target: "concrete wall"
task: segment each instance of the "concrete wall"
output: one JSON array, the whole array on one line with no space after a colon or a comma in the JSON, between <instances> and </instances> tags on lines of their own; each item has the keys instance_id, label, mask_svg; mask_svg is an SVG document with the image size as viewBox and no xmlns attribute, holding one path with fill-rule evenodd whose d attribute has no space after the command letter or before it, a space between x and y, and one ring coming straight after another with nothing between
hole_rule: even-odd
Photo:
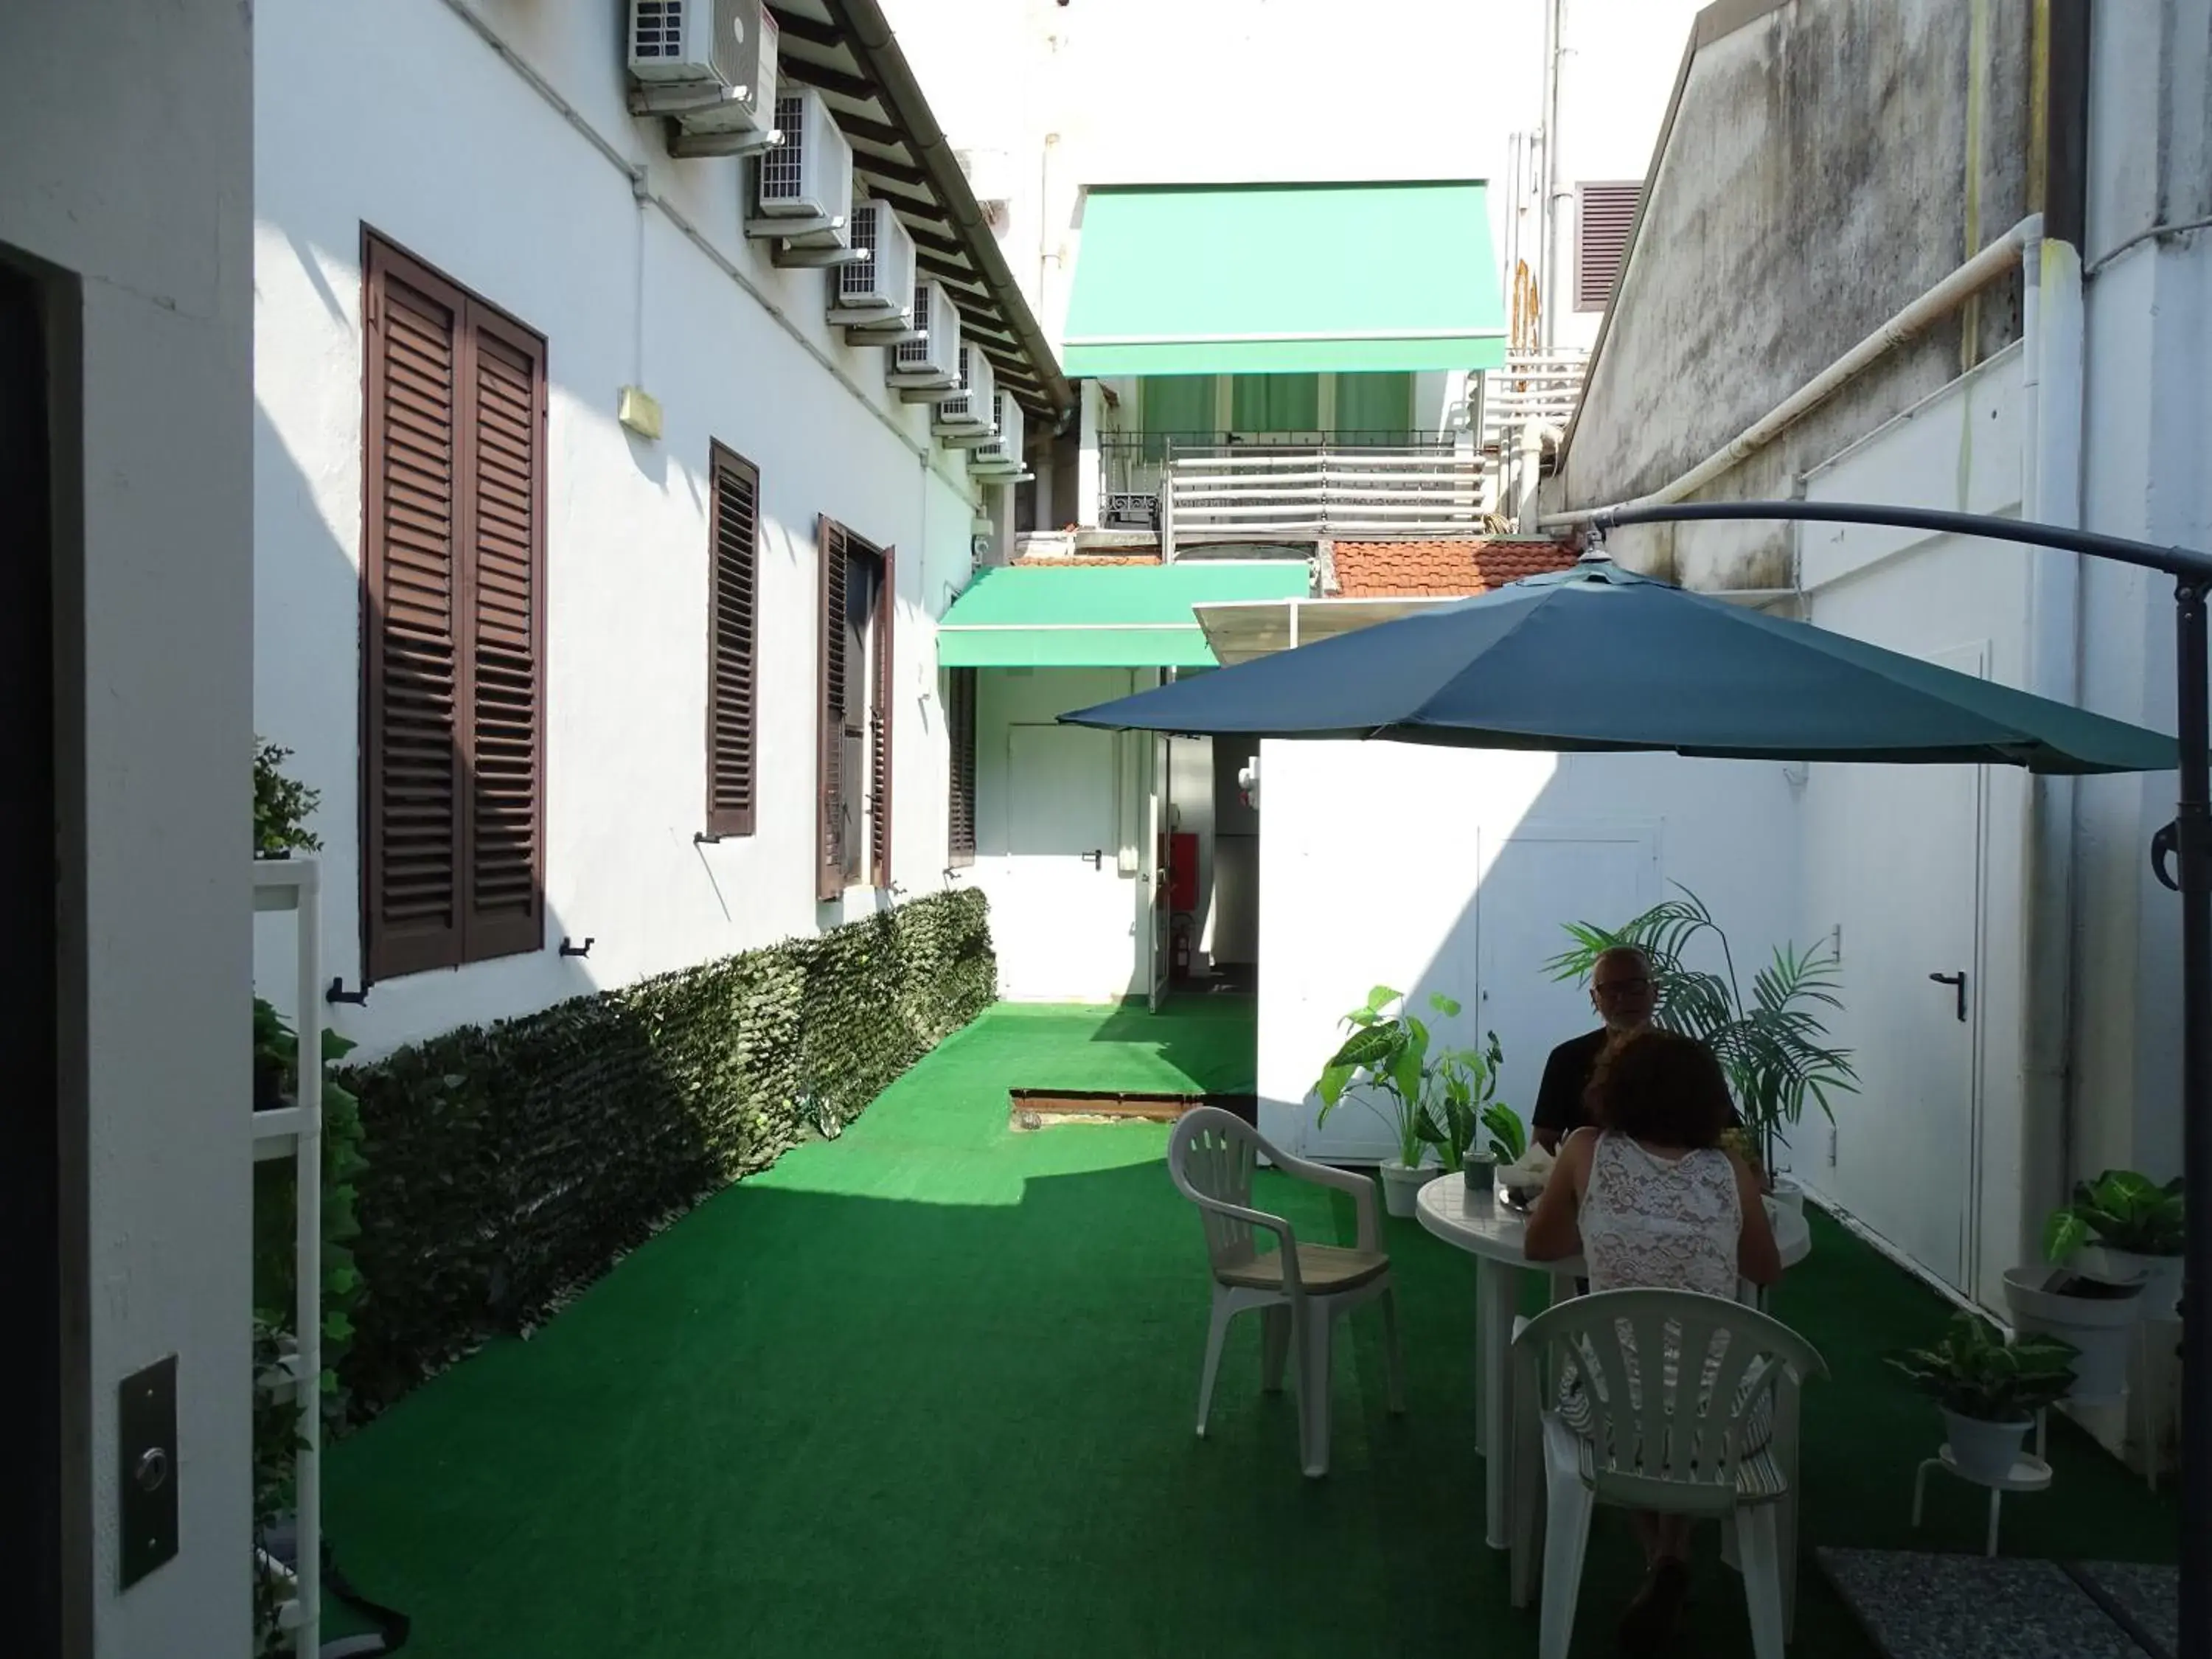
<instances>
[{"instance_id":1,"label":"concrete wall","mask_svg":"<svg viewBox=\"0 0 2212 1659\"><path fill-rule=\"evenodd\" d=\"M1794 0L1698 46L1652 180L1639 234L1559 471L1542 492L1545 508L1594 504L1655 489L1704 459L2025 213L2029 8L1988 0ZM1733 496L1789 495L1795 474L1931 392L2019 333L2015 280L1986 294L1974 319L1947 320L1858 385L1851 401L1814 414L1709 493ZM1678 537L1663 527L1621 534L1615 552L1626 562L1706 586L1784 586L1791 538L1779 527L1752 526Z\"/></svg>"},{"instance_id":2,"label":"concrete wall","mask_svg":"<svg viewBox=\"0 0 2212 1659\"><path fill-rule=\"evenodd\" d=\"M85 1430L64 1502L76 1516L64 1553L81 1650L112 1659L243 1655L248 1632L249 1149L246 1139L252 592L249 236L252 47L248 11L229 0L187 0L149 10L128 0L33 0L0 16L0 242L57 267L55 361L63 725L64 1141L88 1147L81 1191L64 1194L66 1277L81 1286L78 1395L65 1409ZM177 1356L179 1558L118 1594L116 1401L119 1380L167 1354ZM90 95L95 80L128 95Z\"/></svg>"},{"instance_id":3,"label":"concrete wall","mask_svg":"<svg viewBox=\"0 0 2212 1659\"><path fill-rule=\"evenodd\" d=\"M851 349L823 320L825 278L819 270L779 270L741 234L738 161L669 160L659 125L626 114L619 40L606 8L477 0L480 15L671 207L641 205L627 173L440 0L374 6L304 0L262 14L257 93L256 711L262 732L295 750L300 776L322 792L327 970L358 983L357 860L362 344L360 259L363 227L371 227L546 336L550 365L545 950L538 954L388 981L335 1021L372 1049L814 930L888 897L856 889L842 908L814 902L817 515L897 550L895 879L909 891L939 886L946 860L945 758L933 623L969 575L975 504L961 459L929 445L924 413L884 392L882 349ZM759 828L755 836L696 846L703 819L709 440L720 440L757 465L761 478ZM615 423L617 390L641 384L663 404L665 435L648 442ZM557 956L562 936L597 939L587 960ZM274 935L262 953L264 981L283 983Z\"/></svg>"},{"instance_id":4,"label":"concrete wall","mask_svg":"<svg viewBox=\"0 0 2212 1659\"><path fill-rule=\"evenodd\" d=\"M1682 882L1711 905L1738 950L1759 955L1798 932L1797 802L1779 764L1684 761L1673 757L1487 753L1396 744L1270 742L1262 750L1258 1072L1262 1130L1287 1147L1345 1158L1386 1156L1389 1142L1357 1110L1334 1115L1325 1130L1316 1126L1310 1088L1343 1032L1336 1021L1380 982L1413 993L1417 1007L1438 989L1466 1006L1461 1019L1437 1023L1446 1040L1470 1043L1496 1028L1506 1048L1501 1097L1527 1116L1550 1044L1595 1024L1578 988L1552 983L1541 964L1569 943L1561 926L1580 919L1615 926Z\"/></svg>"}]
</instances>

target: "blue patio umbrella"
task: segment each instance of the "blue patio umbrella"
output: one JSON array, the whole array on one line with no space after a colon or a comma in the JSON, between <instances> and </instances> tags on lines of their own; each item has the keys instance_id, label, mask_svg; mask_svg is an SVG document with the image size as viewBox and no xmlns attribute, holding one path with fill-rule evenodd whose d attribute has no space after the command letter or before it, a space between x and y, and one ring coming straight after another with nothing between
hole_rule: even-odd
<instances>
[{"instance_id":1,"label":"blue patio umbrella","mask_svg":"<svg viewBox=\"0 0 2212 1659\"><path fill-rule=\"evenodd\" d=\"M1759 759L2006 764L2062 774L2169 770L2179 763L2173 738L1801 623L1778 618L1635 574L1597 556L1475 597L1061 716L1068 723L1108 728L1291 738L1374 738L1455 746L1568 751L1670 750L1688 756Z\"/></svg>"}]
</instances>

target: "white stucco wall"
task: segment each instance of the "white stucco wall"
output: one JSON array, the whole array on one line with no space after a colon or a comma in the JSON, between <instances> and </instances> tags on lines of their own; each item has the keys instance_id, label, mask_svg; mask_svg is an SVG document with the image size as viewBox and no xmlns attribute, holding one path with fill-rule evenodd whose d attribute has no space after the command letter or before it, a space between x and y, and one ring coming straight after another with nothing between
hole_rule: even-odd
<instances>
[{"instance_id":1,"label":"white stucco wall","mask_svg":"<svg viewBox=\"0 0 2212 1659\"><path fill-rule=\"evenodd\" d=\"M1269 742L1262 750L1258 1072L1262 1131L1287 1147L1348 1158L1383 1155L1389 1139L1352 1109L1316 1130L1310 1088L1343 1033L1337 1021L1380 983L1413 993L1418 1010L1434 989L1462 1001L1466 1013L1438 1027L1454 1042L1472 1042L1494 1026L1506 1050L1500 1096L1527 1118L1550 1043L1595 1024L1575 988L1550 985L1540 963L1570 944L1559 924L1583 919L1609 926L1627 920L1628 866L1638 857L1607 837L1646 836L1649 848L1632 884L1649 903L1683 883L1708 902L1740 952L1758 954L1798 933L1796 800L1780 765L1685 760L1667 755L1566 757L1357 744ZM1578 844L1589 848L1587 883L1577 873Z\"/></svg>"},{"instance_id":2,"label":"white stucco wall","mask_svg":"<svg viewBox=\"0 0 2212 1659\"><path fill-rule=\"evenodd\" d=\"M911 893L939 887L946 861L945 759L933 623L969 574L975 507L959 457L929 445L924 413L884 392L882 349L850 349L823 321L823 272L780 270L741 234L738 161L669 160L659 125L627 116L618 40L605 9L476 0L476 9L716 251L711 258L663 210L635 200L630 179L441 0L397 0L375 7L303 0L264 11L258 46L256 234L257 719L324 799L316 826L326 841L326 969L358 983L357 863L362 424L361 243L367 225L544 334L549 356L546 940L540 954L387 981L333 1023L374 1048L798 934L842 918L814 903L817 514L897 551L895 878ZM761 477L759 828L755 836L696 846L703 825L708 441L717 439L757 465ZM615 423L617 391L641 384L664 407L665 436L651 443ZM587 960L557 956L562 936L597 939ZM280 958L264 948L264 981L281 981ZM854 914L880 900L856 889L843 907ZM765 297L749 293L716 260L733 264Z\"/></svg>"},{"instance_id":3,"label":"white stucco wall","mask_svg":"<svg viewBox=\"0 0 2212 1659\"><path fill-rule=\"evenodd\" d=\"M249 227L252 33L247 10L227 0L191 0L149 10L128 0L35 0L0 20L0 240L71 272L81 284L81 358L57 373L82 383L81 426L56 442L82 441L81 473L61 479L61 585L71 581L68 497L82 490L82 678L60 686L65 729L74 704L82 719L82 755L61 754L61 789L81 787L82 894L68 864L62 884L64 952L83 952L74 990L65 964L64 1077L81 1076L88 1116L88 1206L81 1212L88 1299L88 1413L89 1560L65 1552L98 1659L243 1655L248 1649L249 1148L246 1136L251 580ZM177 1470L180 1554L129 1591L118 1593L116 1401L121 1378L171 1353L179 1358ZM130 96L86 96L88 65Z\"/></svg>"}]
</instances>

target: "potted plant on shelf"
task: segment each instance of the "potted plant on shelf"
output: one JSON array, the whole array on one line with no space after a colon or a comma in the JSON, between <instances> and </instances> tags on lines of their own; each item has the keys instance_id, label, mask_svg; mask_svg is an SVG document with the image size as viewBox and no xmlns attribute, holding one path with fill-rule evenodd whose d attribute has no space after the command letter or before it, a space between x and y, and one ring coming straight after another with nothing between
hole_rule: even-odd
<instances>
[{"instance_id":1,"label":"potted plant on shelf","mask_svg":"<svg viewBox=\"0 0 2212 1659\"><path fill-rule=\"evenodd\" d=\"M1888 1357L1888 1362L1936 1401L1944 1416L1951 1460L1965 1477L1988 1486L2007 1483L2020 1458L2021 1445L2036 1414L2068 1394L2077 1351L2070 1344L2045 1337L2027 1335L2008 1345L1987 1320L1964 1310L1954 1316L1942 1340L1936 1347L1909 1350Z\"/></svg>"},{"instance_id":2,"label":"potted plant on shelf","mask_svg":"<svg viewBox=\"0 0 2212 1659\"><path fill-rule=\"evenodd\" d=\"M1809 1101L1833 1123L1832 1095L1856 1091L1856 1076L1850 1051L1829 1042L1825 1011L1842 1009L1840 963L1832 942L1802 951L1788 942L1774 948L1770 961L1753 975L1747 994L1726 935L1702 900L1685 887L1680 897L1663 902L1613 930L1583 921L1565 925L1573 945L1547 964L1555 979L1586 981L1603 952L1623 945L1640 951L1650 966L1656 1001L1655 1024L1703 1042L1721 1062L1744 1125L1738 1146L1779 1202L1801 1208L1803 1194L1794 1181L1775 1173L1777 1148L1787 1145ZM1689 958L1694 948L1708 938L1717 970L1692 966Z\"/></svg>"},{"instance_id":3,"label":"potted plant on shelf","mask_svg":"<svg viewBox=\"0 0 2212 1659\"><path fill-rule=\"evenodd\" d=\"M292 751L266 739L257 739L254 753L254 857L261 859L285 858L295 851L319 851L322 842L307 826L319 803L320 793L291 778L283 771L283 763L291 757Z\"/></svg>"},{"instance_id":4,"label":"potted plant on shelf","mask_svg":"<svg viewBox=\"0 0 2212 1659\"><path fill-rule=\"evenodd\" d=\"M2094 1181L2077 1183L2072 1200L2051 1214L2045 1230L2046 1259L2091 1280L2113 1285L2140 1285L2142 1312L2147 1317L2170 1317L2180 1293L2185 1229L2184 1186L2179 1176L2162 1186L2132 1170L2106 1170Z\"/></svg>"},{"instance_id":5,"label":"potted plant on shelf","mask_svg":"<svg viewBox=\"0 0 2212 1659\"><path fill-rule=\"evenodd\" d=\"M1462 1049L1432 1053L1430 1025L1407 1008L1404 994L1388 986L1376 986L1365 1003L1342 1018L1350 1033L1326 1065L1314 1088L1321 1101L1319 1121L1324 1123L1341 1103L1355 1095L1389 1125L1395 1141L1396 1160L1382 1164L1387 1209L1394 1216L1412 1216L1419 1187L1440 1171L1425 1164L1437 1133L1433 1118L1443 1096L1439 1073L1448 1064L1464 1068L1480 1057ZM1428 998L1429 1009L1443 1018L1455 1018L1462 1010L1459 1002L1439 993Z\"/></svg>"}]
</instances>

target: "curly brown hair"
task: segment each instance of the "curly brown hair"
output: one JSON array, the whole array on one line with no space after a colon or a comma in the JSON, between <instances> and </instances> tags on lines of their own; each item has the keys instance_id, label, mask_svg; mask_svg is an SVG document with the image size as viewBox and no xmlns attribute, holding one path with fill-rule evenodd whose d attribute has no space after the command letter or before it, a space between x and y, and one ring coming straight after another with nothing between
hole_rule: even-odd
<instances>
[{"instance_id":1,"label":"curly brown hair","mask_svg":"<svg viewBox=\"0 0 2212 1659\"><path fill-rule=\"evenodd\" d=\"M1666 1147L1701 1148L1717 1146L1736 1116L1722 1067L1709 1048L1692 1037L1656 1028L1630 1034L1607 1045L1595 1066L1585 1099L1589 1115L1601 1128Z\"/></svg>"}]
</instances>

